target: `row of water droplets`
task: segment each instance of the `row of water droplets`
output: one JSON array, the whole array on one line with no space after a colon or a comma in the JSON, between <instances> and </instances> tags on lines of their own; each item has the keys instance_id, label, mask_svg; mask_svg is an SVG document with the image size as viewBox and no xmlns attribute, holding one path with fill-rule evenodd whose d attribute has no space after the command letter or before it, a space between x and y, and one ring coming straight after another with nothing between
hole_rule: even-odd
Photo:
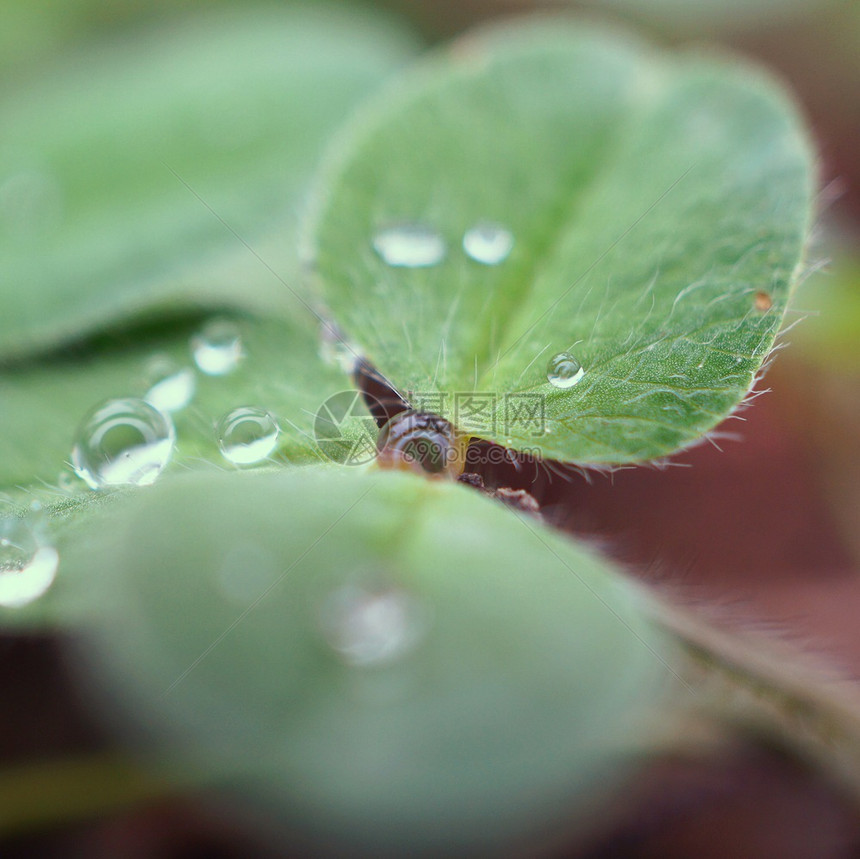
<instances>
[{"instance_id":1,"label":"row of water droplets","mask_svg":"<svg viewBox=\"0 0 860 859\"><path fill-rule=\"evenodd\" d=\"M150 363L152 384L144 397L112 400L93 410L84 423L72 456L77 473L93 488L119 484L145 485L153 482L170 459L175 438L171 414L191 404L197 383L194 371L159 356ZM429 611L416 597L386 578L352 575L346 583L332 589L318 607L316 628L332 653L346 666L360 668L388 665L411 652L425 636L429 625ZM28 605L46 593L55 580L61 558L48 536L47 518L37 501L25 515L0 516L0 608L16 609ZM227 460L242 465L267 459L276 446L279 430L274 418L265 410L242 406L226 414L217 424L220 449ZM198 369L210 375L224 375L236 368L243 354L237 327L219 321L206 326L192 340L192 354ZM228 578L219 582L227 598L248 598L247 569L243 563L241 582Z\"/></svg>"},{"instance_id":2,"label":"row of water droplets","mask_svg":"<svg viewBox=\"0 0 860 859\"><path fill-rule=\"evenodd\" d=\"M183 366L160 354L150 361L145 372L150 386L142 398L130 397L109 400L95 407L82 419L71 454L72 471L93 490L122 485L146 486L154 482L172 458L177 440L172 415L190 404L196 391L196 372L191 366ZM0 607L17 608L34 601L48 590L56 575L60 556L48 536L47 518L36 501L26 516L12 514L0 518ZM242 405L226 414L216 424L217 441L224 458L239 466L265 460L275 449L280 431L274 417L264 409ZM198 370L210 376L223 376L235 370L244 355L239 328L229 320L215 319L207 323L191 339L191 355ZM60 490L74 492L74 478L66 471L60 477Z\"/></svg>"},{"instance_id":3,"label":"row of water droplets","mask_svg":"<svg viewBox=\"0 0 860 859\"><path fill-rule=\"evenodd\" d=\"M447 257L447 245L440 232L431 226L420 222L400 222L382 228L373 236L372 245L379 256L390 266L412 268L430 267L440 263ZM488 266L499 265L507 259L514 246L514 235L501 224L489 221L480 221L465 232L462 241L462 249L472 260Z\"/></svg>"},{"instance_id":4,"label":"row of water droplets","mask_svg":"<svg viewBox=\"0 0 860 859\"><path fill-rule=\"evenodd\" d=\"M373 248L386 264L394 267L423 268L440 264L447 257L447 246L440 232L428 224L416 221L392 224L377 231L372 240ZM499 265L507 259L514 247L514 237L510 230L498 223L490 221L480 221L465 232L462 241L463 251L474 261L490 266ZM547 382L559 389L571 388L583 378L585 371L581 364L569 351L556 353L549 361L546 371Z\"/></svg>"},{"instance_id":5,"label":"row of water droplets","mask_svg":"<svg viewBox=\"0 0 860 859\"><path fill-rule=\"evenodd\" d=\"M177 442L172 415L188 406L194 398L197 380L194 367L178 364L166 356L157 356L150 361L147 371L150 387L142 398L131 397L112 399L95 407L82 421L71 456L74 473L93 489L122 485L144 486L154 483L172 457ZM280 430L274 417L267 410L251 406L241 406L224 415L217 423L215 428L221 455L234 464L247 465L265 460L276 447ZM243 346L238 326L229 320L216 319L210 321L190 339L191 355L198 370L208 376L223 376L235 371L243 357Z\"/></svg>"}]
</instances>

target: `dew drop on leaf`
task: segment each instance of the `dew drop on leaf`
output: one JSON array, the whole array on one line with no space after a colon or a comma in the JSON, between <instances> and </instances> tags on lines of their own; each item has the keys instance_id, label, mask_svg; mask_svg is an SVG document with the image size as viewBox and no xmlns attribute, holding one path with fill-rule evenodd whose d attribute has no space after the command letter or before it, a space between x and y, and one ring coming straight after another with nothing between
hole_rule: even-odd
<instances>
[{"instance_id":1,"label":"dew drop on leaf","mask_svg":"<svg viewBox=\"0 0 860 859\"><path fill-rule=\"evenodd\" d=\"M229 374L238 366L243 354L241 336L237 325L230 320L222 319L213 319L206 323L201 330L191 338L191 349L194 360L200 370L207 375L217 376Z\"/></svg>"},{"instance_id":2,"label":"dew drop on leaf","mask_svg":"<svg viewBox=\"0 0 860 859\"><path fill-rule=\"evenodd\" d=\"M276 447L280 431L279 427L273 416L266 410L250 406L243 406L232 410L219 420L216 429L219 447L223 456L229 461L238 465L245 465L257 463L269 457Z\"/></svg>"},{"instance_id":3,"label":"dew drop on leaf","mask_svg":"<svg viewBox=\"0 0 860 859\"><path fill-rule=\"evenodd\" d=\"M463 249L468 256L477 262L491 266L500 264L508 257L513 247L514 239L512 233L503 226L499 224L487 221L483 221L476 224L465 233L463 239Z\"/></svg>"},{"instance_id":4,"label":"dew drop on leaf","mask_svg":"<svg viewBox=\"0 0 860 859\"><path fill-rule=\"evenodd\" d=\"M40 506L34 505L27 516L11 516L0 518L0 607L17 608L25 606L44 594L55 580L59 559L57 549L44 537L44 519Z\"/></svg>"},{"instance_id":5,"label":"dew drop on leaf","mask_svg":"<svg viewBox=\"0 0 860 859\"><path fill-rule=\"evenodd\" d=\"M373 238L373 248L389 266L413 268L434 266L442 261L446 254L446 245L441 235L434 229L424 224L412 222L405 222L391 225L378 231Z\"/></svg>"},{"instance_id":6,"label":"dew drop on leaf","mask_svg":"<svg viewBox=\"0 0 860 859\"><path fill-rule=\"evenodd\" d=\"M359 583L349 583L338 588L328 595L320 608L320 625L325 639L338 656L349 665L367 667L396 661L414 648L424 636L427 627L426 614L421 603L405 590L389 585L366 585Z\"/></svg>"},{"instance_id":7,"label":"dew drop on leaf","mask_svg":"<svg viewBox=\"0 0 860 859\"><path fill-rule=\"evenodd\" d=\"M175 431L170 417L142 399L122 398L105 402L89 413L81 424L71 456L74 472L93 489L122 485L148 486L154 482L171 459L175 444Z\"/></svg>"},{"instance_id":8,"label":"dew drop on leaf","mask_svg":"<svg viewBox=\"0 0 860 859\"><path fill-rule=\"evenodd\" d=\"M156 355L147 363L146 374L150 387L143 399L162 412L176 412L186 407L191 401L195 393L196 381L194 372L191 367L179 365L166 355Z\"/></svg>"},{"instance_id":9,"label":"dew drop on leaf","mask_svg":"<svg viewBox=\"0 0 860 859\"><path fill-rule=\"evenodd\" d=\"M547 379L555 388L566 389L575 385L583 378L585 371L581 364L569 352L560 352L553 356L547 365Z\"/></svg>"}]
</instances>

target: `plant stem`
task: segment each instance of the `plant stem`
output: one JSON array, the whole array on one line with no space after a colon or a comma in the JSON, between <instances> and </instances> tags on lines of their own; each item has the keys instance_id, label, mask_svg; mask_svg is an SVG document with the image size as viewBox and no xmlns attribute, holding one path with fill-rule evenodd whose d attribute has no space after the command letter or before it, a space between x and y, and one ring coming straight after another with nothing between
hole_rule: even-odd
<instances>
[{"instance_id":1,"label":"plant stem","mask_svg":"<svg viewBox=\"0 0 860 859\"><path fill-rule=\"evenodd\" d=\"M860 806L860 691L845 680L833 677L833 671L813 664L809 656L781 641L744 631L721 629L708 619L661 601L651 600L651 610L655 621L672 635L681 648L682 655L679 675L690 692L690 704L694 711L729 728L738 729L779 745L835 778Z\"/></svg>"}]
</instances>

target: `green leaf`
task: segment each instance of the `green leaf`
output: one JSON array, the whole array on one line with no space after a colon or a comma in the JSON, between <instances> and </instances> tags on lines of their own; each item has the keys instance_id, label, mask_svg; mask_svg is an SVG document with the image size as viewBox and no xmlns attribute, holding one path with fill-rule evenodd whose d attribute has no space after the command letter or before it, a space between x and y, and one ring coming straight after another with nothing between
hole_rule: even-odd
<instances>
[{"instance_id":1,"label":"green leaf","mask_svg":"<svg viewBox=\"0 0 860 859\"><path fill-rule=\"evenodd\" d=\"M693 3L688 0L587 0L585 5L605 11L630 15L672 31L687 31L702 32L713 37L713 29L733 31L762 27L773 29L778 21L824 14L841 4L841 0L697 0Z\"/></svg>"},{"instance_id":2,"label":"green leaf","mask_svg":"<svg viewBox=\"0 0 860 859\"><path fill-rule=\"evenodd\" d=\"M11 79L0 88L0 285L4 301L0 324L0 359L41 351L130 319L221 305L284 310L297 283L295 220L308 178L324 141L355 103L400 65L413 49L410 39L384 18L347 9L314 5L278 9L235 10L92 47L26 81Z\"/></svg>"},{"instance_id":3,"label":"green leaf","mask_svg":"<svg viewBox=\"0 0 860 859\"><path fill-rule=\"evenodd\" d=\"M154 359L166 358L192 372L196 390L188 407L173 414L178 445L169 469L204 467L207 461L235 470L220 452L215 426L220 417L240 406L252 406L269 410L281 428L278 445L270 460L296 464L346 457L350 446L363 438L370 445L375 441L375 426L354 392L342 395L354 408L342 423L323 426L324 434L332 443L322 453L314 437L316 414L329 397L352 388L342 368L319 360L318 321L298 316L293 320L256 321L252 319L235 319L241 335L244 357L233 372L219 377L195 372L189 342L200 323L180 323L151 332L116 333L67 353L64 359L30 363L13 372L0 373L0 434L4 448L0 466L0 491L21 487L45 503L60 499L68 493L89 492L84 483L74 479L72 486L61 487L60 474L70 477L69 457L85 415L108 398L145 397L152 383L147 370Z\"/></svg>"},{"instance_id":4,"label":"green leaf","mask_svg":"<svg viewBox=\"0 0 860 859\"><path fill-rule=\"evenodd\" d=\"M66 549L63 586L87 590L112 608L96 621L84 649L100 698L121 724L144 726L158 753L193 755L206 764L237 770L239 782L282 820L323 837L387 848L423 845L424 850L506 843L540 825L585 809L610 786L633 750L647 747L652 717L668 688L668 642L646 621L640 591L588 550L458 484L436 482L403 473L308 469L257 475L185 475L138 493Z\"/></svg>"},{"instance_id":5,"label":"green leaf","mask_svg":"<svg viewBox=\"0 0 860 859\"><path fill-rule=\"evenodd\" d=\"M466 431L515 448L582 463L621 463L662 457L698 440L743 400L770 349L799 268L810 217L812 156L797 114L777 87L753 69L695 56L663 57L625 38L560 20L495 29L468 37L392 86L342 135L320 180L321 201L308 233L320 291L335 317L381 372L419 407L425 402ZM387 225L423 223L442 235L448 255L440 264L412 268L387 265L371 242ZM470 259L461 246L465 232L481 221L498 222L514 235L511 255L497 266ZM570 351L586 370L579 384L560 390L547 382L547 362L558 353Z\"/></svg>"}]
</instances>

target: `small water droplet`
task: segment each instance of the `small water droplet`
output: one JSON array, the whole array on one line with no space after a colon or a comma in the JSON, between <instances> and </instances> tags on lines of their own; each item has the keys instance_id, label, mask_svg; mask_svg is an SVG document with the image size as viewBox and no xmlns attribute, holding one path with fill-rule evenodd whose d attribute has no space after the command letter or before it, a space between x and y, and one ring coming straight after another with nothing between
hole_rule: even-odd
<instances>
[{"instance_id":1,"label":"small water droplet","mask_svg":"<svg viewBox=\"0 0 860 859\"><path fill-rule=\"evenodd\" d=\"M74 472L93 489L119 485L150 485L155 481L171 458L175 442L175 430L169 417L142 399L124 398L107 401L90 412L80 426L71 459Z\"/></svg>"},{"instance_id":2,"label":"small water droplet","mask_svg":"<svg viewBox=\"0 0 860 859\"><path fill-rule=\"evenodd\" d=\"M31 512L24 517L13 516L0 518L0 607L17 608L27 605L45 593L54 581L59 561L58 552L45 537L45 520L40 507L31 506Z\"/></svg>"},{"instance_id":3,"label":"small water droplet","mask_svg":"<svg viewBox=\"0 0 860 859\"><path fill-rule=\"evenodd\" d=\"M243 355L242 342L238 326L232 321L225 319L213 319L206 323L200 331L191 338L191 348L194 361L204 374L216 376L225 375L235 370Z\"/></svg>"},{"instance_id":4,"label":"small water droplet","mask_svg":"<svg viewBox=\"0 0 860 859\"><path fill-rule=\"evenodd\" d=\"M467 255L477 262L492 266L500 264L509 256L514 244L514 238L511 232L502 225L487 221L483 221L476 224L465 233L463 239L463 248Z\"/></svg>"},{"instance_id":5,"label":"small water droplet","mask_svg":"<svg viewBox=\"0 0 860 859\"><path fill-rule=\"evenodd\" d=\"M547 380L556 388L566 389L575 385L583 378L585 371L581 364L568 352L559 352L549 362L547 368Z\"/></svg>"},{"instance_id":6,"label":"small water droplet","mask_svg":"<svg viewBox=\"0 0 860 859\"><path fill-rule=\"evenodd\" d=\"M217 425L218 444L224 457L231 462L238 465L254 464L266 459L275 449L280 432L279 426L272 415L264 409L248 406L235 409L222 417Z\"/></svg>"},{"instance_id":7,"label":"small water droplet","mask_svg":"<svg viewBox=\"0 0 860 859\"><path fill-rule=\"evenodd\" d=\"M346 663L355 666L366 667L393 662L408 653L422 638L426 630L426 613L422 605L410 594L400 588L385 584L369 585L350 583L340 587L330 594L323 604L320 616L322 631L329 644Z\"/></svg>"},{"instance_id":8,"label":"small water droplet","mask_svg":"<svg viewBox=\"0 0 860 859\"><path fill-rule=\"evenodd\" d=\"M165 355L156 355L148 363L146 370L147 379L150 386L143 399L162 412L176 412L186 407L192 400L196 387L195 373L191 367L180 365Z\"/></svg>"},{"instance_id":9,"label":"small water droplet","mask_svg":"<svg viewBox=\"0 0 860 859\"><path fill-rule=\"evenodd\" d=\"M415 268L432 266L441 262L445 257L447 249L443 238L435 229L420 223L405 222L388 226L377 232L373 238L373 247L382 259L390 266Z\"/></svg>"}]
</instances>

